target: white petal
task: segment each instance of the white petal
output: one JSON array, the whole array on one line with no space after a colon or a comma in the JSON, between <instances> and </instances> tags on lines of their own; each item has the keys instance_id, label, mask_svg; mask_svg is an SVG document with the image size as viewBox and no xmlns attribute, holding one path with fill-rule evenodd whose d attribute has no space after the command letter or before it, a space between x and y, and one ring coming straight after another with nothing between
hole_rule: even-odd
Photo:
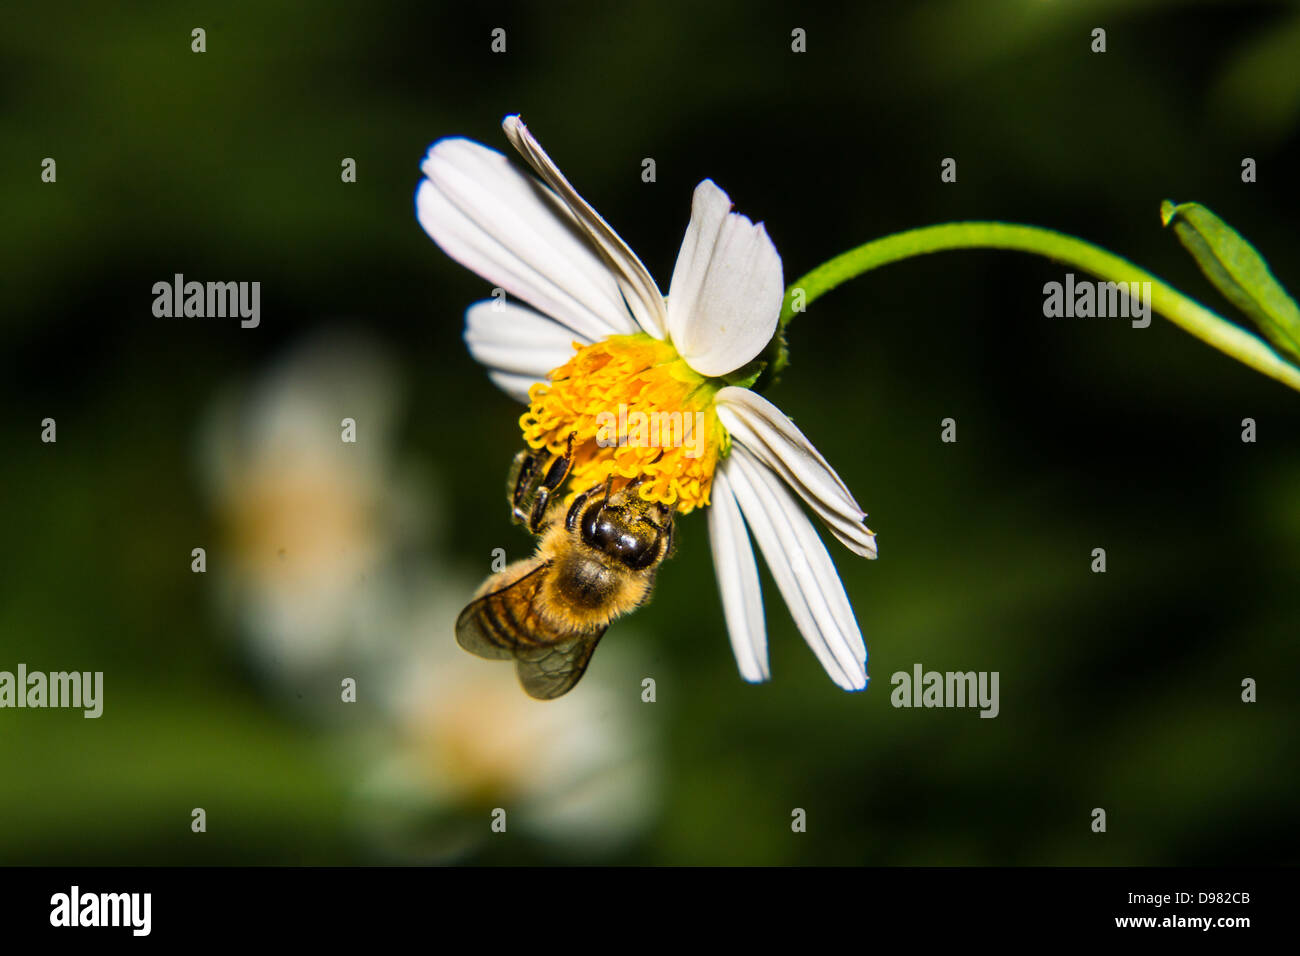
<instances>
[{"instance_id":1,"label":"white petal","mask_svg":"<svg viewBox=\"0 0 1300 956\"><path fill-rule=\"evenodd\" d=\"M734 371L757 356L768 343L776 329L784 293L781 259L762 224L755 225L745 216L729 212L732 203L726 194L710 180L703 180L694 191L691 218L676 263L669 291L667 326L674 345L693 370L712 377Z\"/></svg>"},{"instance_id":2,"label":"white petal","mask_svg":"<svg viewBox=\"0 0 1300 956\"><path fill-rule=\"evenodd\" d=\"M587 345L589 341L551 319L525 307L493 300L485 300L471 306L466 312L465 341L473 357L492 371L528 376L531 381L544 381L548 373L571 359L575 353L574 344Z\"/></svg>"},{"instance_id":3,"label":"white petal","mask_svg":"<svg viewBox=\"0 0 1300 956\"><path fill-rule=\"evenodd\" d=\"M760 583L755 559L742 516L725 474L725 467L715 472L710 494L711 503L708 509L710 536L717 578L730 640L742 678L750 682L760 682L769 679L767 644Z\"/></svg>"},{"instance_id":4,"label":"white petal","mask_svg":"<svg viewBox=\"0 0 1300 956\"><path fill-rule=\"evenodd\" d=\"M719 232L733 205L726 193L707 179L698 184L694 192L690 220L678 254L671 280L668 304L668 334L678 346L688 338L687 324L690 320L713 254Z\"/></svg>"},{"instance_id":5,"label":"white petal","mask_svg":"<svg viewBox=\"0 0 1300 956\"><path fill-rule=\"evenodd\" d=\"M503 128L510 141L567 206L580 226L602 252L615 274L628 305L642 330L659 339L665 338L666 310L662 295L646 267L612 228L577 192L528 130L517 114L503 119Z\"/></svg>"},{"instance_id":6,"label":"white petal","mask_svg":"<svg viewBox=\"0 0 1300 956\"><path fill-rule=\"evenodd\" d=\"M766 466L780 475L822 518L836 537L853 552L868 558L877 558L875 535L865 525L866 514L831 466L789 418L770 402L750 389L724 386L717 394L716 405L719 418L734 440L748 449Z\"/></svg>"},{"instance_id":7,"label":"white petal","mask_svg":"<svg viewBox=\"0 0 1300 956\"><path fill-rule=\"evenodd\" d=\"M735 497L791 612L797 626L833 681L849 691L866 688L866 650L842 584L822 542L796 501L776 476L741 446L735 445L724 465Z\"/></svg>"},{"instance_id":8,"label":"white petal","mask_svg":"<svg viewBox=\"0 0 1300 956\"><path fill-rule=\"evenodd\" d=\"M612 273L573 222L565 206L547 188L511 166L502 154L464 138L449 138L434 143L421 166L425 176L416 193L417 218L427 233L450 257L515 296L592 340L611 334L626 334L638 331Z\"/></svg>"},{"instance_id":9,"label":"white petal","mask_svg":"<svg viewBox=\"0 0 1300 956\"><path fill-rule=\"evenodd\" d=\"M529 400L528 392L531 385L542 380L536 377L512 373L489 371L489 378L495 385L509 396L519 402L527 404Z\"/></svg>"}]
</instances>

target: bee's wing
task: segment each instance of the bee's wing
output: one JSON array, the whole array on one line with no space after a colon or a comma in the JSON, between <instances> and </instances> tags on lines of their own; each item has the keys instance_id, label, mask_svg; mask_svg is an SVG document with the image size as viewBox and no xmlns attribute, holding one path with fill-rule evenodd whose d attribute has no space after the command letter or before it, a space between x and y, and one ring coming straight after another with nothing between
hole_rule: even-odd
<instances>
[{"instance_id":1,"label":"bee's wing","mask_svg":"<svg viewBox=\"0 0 1300 956\"><path fill-rule=\"evenodd\" d=\"M530 645L539 638L533 636L538 624L530 610L543 582L543 575L550 562L544 562L506 585L489 591L471 602L458 617L455 628L457 643L465 650L482 658L499 660L514 659L519 648Z\"/></svg>"},{"instance_id":2,"label":"bee's wing","mask_svg":"<svg viewBox=\"0 0 1300 956\"><path fill-rule=\"evenodd\" d=\"M516 659L518 677L525 691L535 699L546 700L557 698L568 692L581 678L604 631L577 632L555 628L534 611L549 563L543 562L504 586L489 590L466 607L456 622L456 640L463 649L485 659Z\"/></svg>"},{"instance_id":3,"label":"bee's wing","mask_svg":"<svg viewBox=\"0 0 1300 956\"><path fill-rule=\"evenodd\" d=\"M602 627L597 631L572 635L552 645L526 648L517 652L517 673L524 690L534 699L547 700L558 698L572 689L584 674L593 653L606 628Z\"/></svg>"}]
</instances>

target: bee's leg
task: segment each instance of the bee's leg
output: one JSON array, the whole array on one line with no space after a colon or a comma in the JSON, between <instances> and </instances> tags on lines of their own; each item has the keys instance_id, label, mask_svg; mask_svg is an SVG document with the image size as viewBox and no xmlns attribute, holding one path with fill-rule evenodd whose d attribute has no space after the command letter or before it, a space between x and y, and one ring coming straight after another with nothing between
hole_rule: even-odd
<instances>
[{"instance_id":1,"label":"bee's leg","mask_svg":"<svg viewBox=\"0 0 1300 956\"><path fill-rule=\"evenodd\" d=\"M572 456L574 440L577 432L571 432L567 439L567 444L565 453L553 459L542 481L542 488L551 491L558 489L567 478L572 467Z\"/></svg>"},{"instance_id":2,"label":"bee's leg","mask_svg":"<svg viewBox=\"0 0 1300 956\"><path fill-rule=\"evenodd\" d=\"M666 558L672 554L675 543L675 517L676 505L664 509L666 515L664 519L664 525L666 530L665 539L662 555Z\"/></svg>"},{"instance_id":3,"label":"bee's leg","mask_svg":"<svg viewBox=\"0 0 1300 956\"><path fill-rule=\"evenodd\" d=\"M536 484L544 453L525 449L515 455L510 470L507 483L507 489L513 520L521 524L528 523L528 501Z\"/></svg>"},{"instance_id":4,"label":"bee's leg","mask_svg":"<svg viewBox=\"0 0 1300 956\"><path fill-rule=\"evenodd\" d=\"M520 505L528 479L533 469L532 464L532 454L529 450L525 449L520 451L514 456L508 473L506 487L507 499L511 506L512 515L517 521L520 517Z\"/></svg>"},{"instance_id":5,"label":"bee's leg","mask_svg":"<svg viewBox=\"0 0 1300 956\"><path fill-rule=\"evenodd\" d=\"M550 497L550 490L544 486L539 488L529 514L527 523L530 531L536 534L540 532L544 523L545 515L549 505Z\"/></svg>"},{"instance_id":6,"label":"bee's leg","mask_svg":"<svg viewBox=\"0 0 1300 956\"><path fill-rule=\"evenodd\" d=\"M572 467L572 450L576 433L569 433L565 454L554 457L541 478L527 516L527 525L532 533L538 533L544 524L552 493L559 490L567 479Z\"/></svg>"}]
</instances>

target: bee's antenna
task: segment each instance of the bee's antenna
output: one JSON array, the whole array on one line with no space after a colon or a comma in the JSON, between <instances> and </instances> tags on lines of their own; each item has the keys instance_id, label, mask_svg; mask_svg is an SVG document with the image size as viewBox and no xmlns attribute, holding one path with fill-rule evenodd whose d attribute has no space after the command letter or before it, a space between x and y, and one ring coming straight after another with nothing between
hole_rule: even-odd
<instances>
[{"instance_id":1,"label":"bee's antenna","mask_svg":"<svg viewBox=\"0 0 1300 956\"><path fill-rule=\"evenodd\" d=\"M605 484L604 494L602 502L602 507L608 504L608 503L612 488L613 475L612 471L607 477Z\"/></svg>"}]
</instances>

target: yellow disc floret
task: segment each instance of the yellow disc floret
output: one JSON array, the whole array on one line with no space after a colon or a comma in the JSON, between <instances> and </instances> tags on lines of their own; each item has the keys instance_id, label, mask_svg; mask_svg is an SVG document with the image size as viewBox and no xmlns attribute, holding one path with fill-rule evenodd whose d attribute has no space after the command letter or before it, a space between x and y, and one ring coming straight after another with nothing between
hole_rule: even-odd
<instances>
[{"instance_id":1,"label":"yellow disc floret","mask_svg":"<svg viewBox=\"0 0 1300 956\"><path fill-rule=\"evenodd\" d=\"M621 480L645 476L638 493L645 499L676 506L679 514L707 504L714 472L730 441L714 410L714 399L721 383L695 373L670 344L643 334L611 337L581 348L568 362L549 373L550 384L535 383L529 391L530 407L519 420L528 446L562 454L573 434L571 488L574 494L605 481L610 474Z\"/></svg>"}]
</instances>

